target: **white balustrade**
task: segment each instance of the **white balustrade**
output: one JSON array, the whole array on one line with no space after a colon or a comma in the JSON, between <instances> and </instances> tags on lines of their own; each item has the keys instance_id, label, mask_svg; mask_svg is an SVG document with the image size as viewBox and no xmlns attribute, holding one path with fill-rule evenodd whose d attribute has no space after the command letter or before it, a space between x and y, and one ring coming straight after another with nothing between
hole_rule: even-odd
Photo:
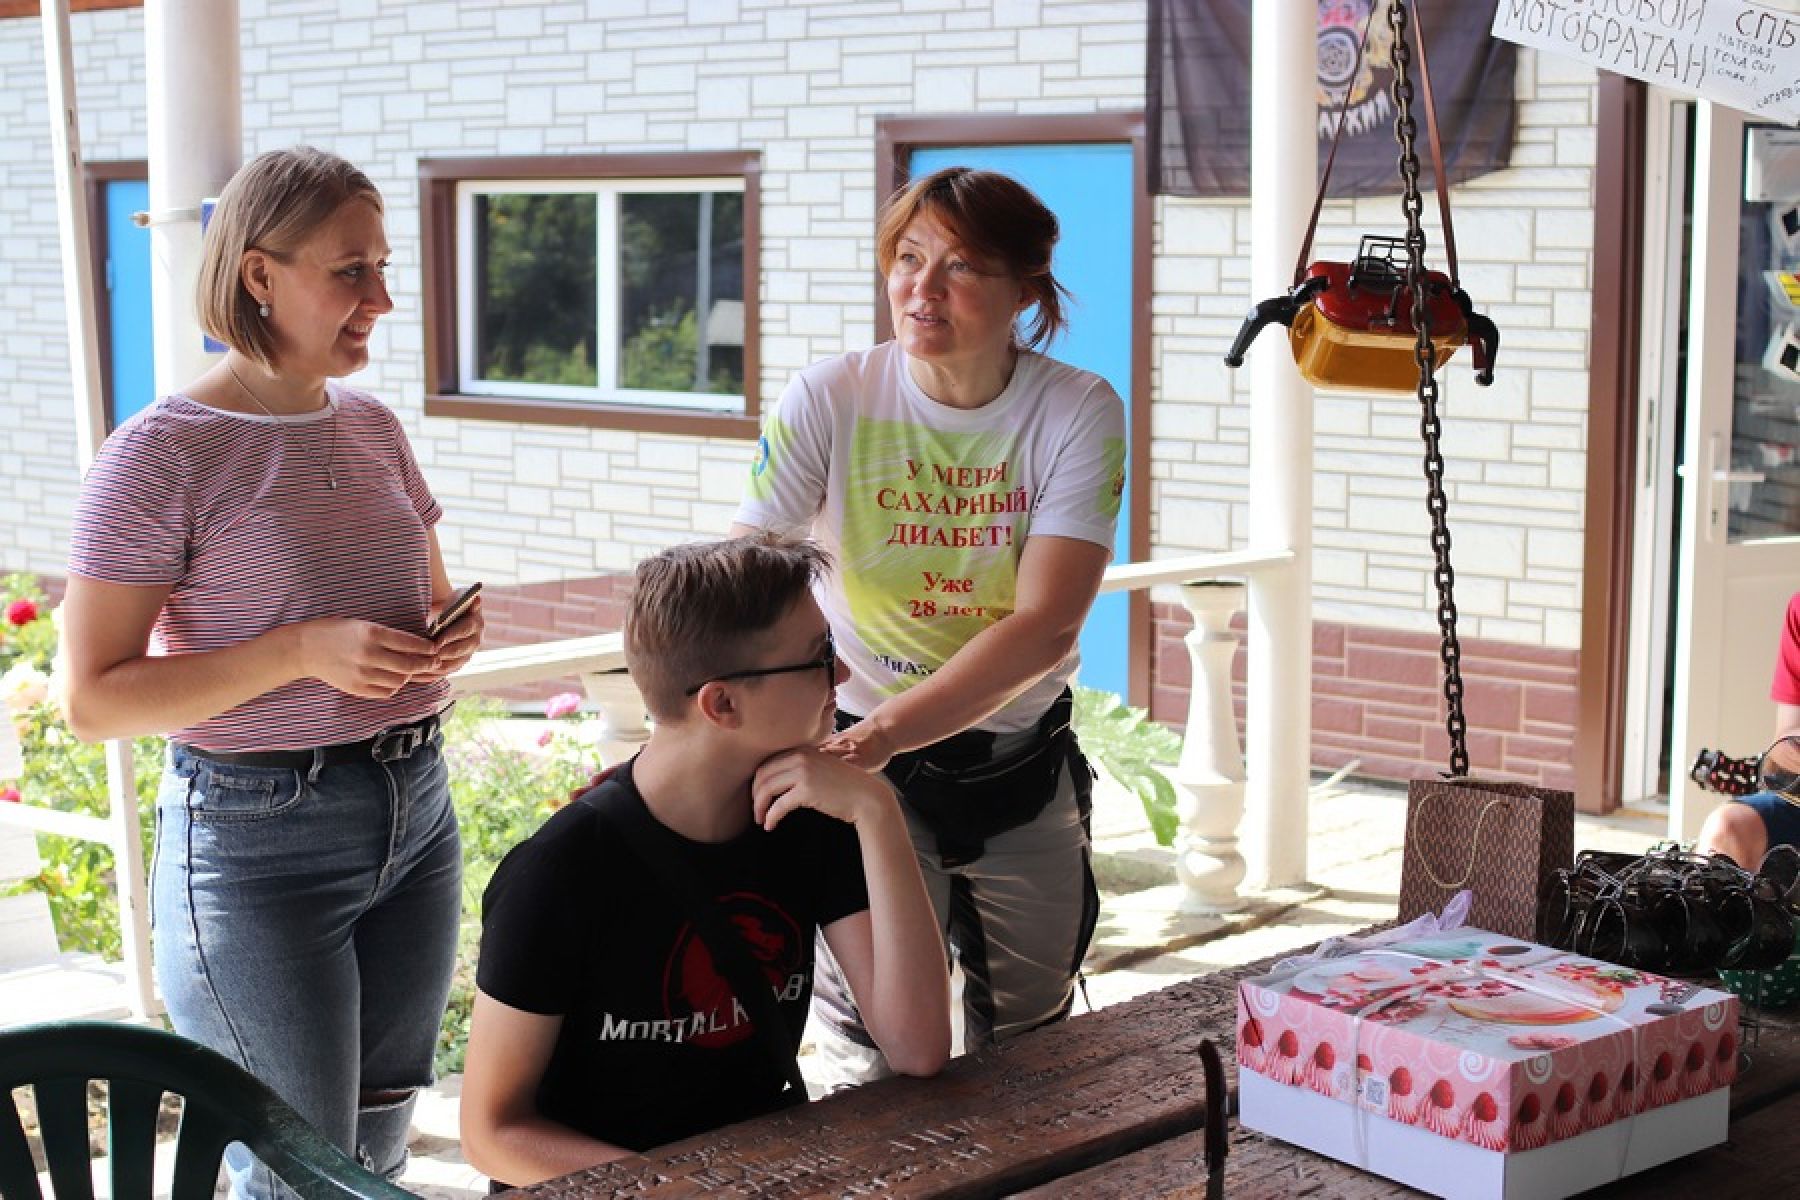
<instances>
[{"instance_id":1,"label":"white balustrade","mask_svg":"<svg viewBox=\"0 0 1800 1200\"><path fill-rule=\"evenodd\" d=\"M1232 710L1230 670L1238 639L1230 630L1231 616L1244 607L1245 584L1216 582L1219 574L1256 579L1279 577L1295 556L1292 550L1249 550L1116 565L1105 572L1101 592L1134 591L1177 582L1196 625L1186 639L1193 668L1187 736L1175 777L1181 822L1176 873L1189 892L1183 907L1196 912L1224 912L1242 906L1236 890L1245 877L1245 861L1238 849L1237 831L1245 810L1245 768ZM613 632L478 652L452 680L452 693L459 696L575 674L601 717L596 749L607 766L625 759L649 740L649 724L640 695L624 669L622 634ZM130 756L115 750L107 759L115 816L104 821L23 805L0 805L0 826L17 825L136 848L137 809L115 798L134 794ZM123 854L119 882L128 948L126 965L133 984L131 1002L141 1013L154 1005L145 943L142 867ZM1304 819L1281 830L1283 841L1305 843ZM1271 698L1276 708L1307 703L1304 694ZM1304 754L1304 746L1286 752Z\"/></svg>"},{"instance_id":2,"label":"white balustrade","mask_svg":"<svg viewBox=\"0 0 1800 1200\"><path fill-rule=\"evenodd\" d=\"M1246 778L1232 699L1231 670L1239 639L1231 629L1232 616L1244 610L1246 589L1242 583L1208 581L1182 584L1180 598L1194 619L1194 628L1184 637L1192 668L1184 747L1172 779L1176 787L1178 818L1176 874L1185 891L1180 908L1191 913L1223 913L1243 906L1237 891L1246 874L1246 864L1238 846L1238 827L1244 815Z\"/></svg>"},{"instance_id":3,"label":"white balustrade","mask_svg":"<svg viewBox=\"0 0 1800 1200\"><path fill-rule=\"evenodd\" d=\"M624 669L620 667L602 672L582 673L581 680L588 699L598 711L600 719L596 746L603 766L609 767L628 760L649 741L650 731L647 713L639 690Z\"/></svg>"}]
</instances>

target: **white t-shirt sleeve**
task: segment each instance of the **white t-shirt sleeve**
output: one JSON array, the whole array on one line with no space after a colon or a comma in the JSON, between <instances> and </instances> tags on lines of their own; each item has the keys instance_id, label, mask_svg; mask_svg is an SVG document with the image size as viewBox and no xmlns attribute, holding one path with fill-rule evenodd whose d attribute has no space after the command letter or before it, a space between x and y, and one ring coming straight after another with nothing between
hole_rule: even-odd
<instances>
[{"instance_id":1,"label":"white t-shirt sleeve","mask_svg":"<svg viewBox=\"0 0 1800 1200\"><path fill-rule=\"evenodd\" d=\"M808 535L825 501L829 479L833 414L829 397L814 391L803 373L795 375L765 419L744 493L734 518L734 522L792 537Z\"/></svg>"},{"instance_id":2,"label":"white t-shirt sleeve","mask_svg":"<svg viewBox=\"0 0 1800 1200\"><path fill-rule=\"evenodd\" d=\"M1034 506L1029 534L1069 537L1112 547L1124 487L1126 447L1123 404L1107 382L1094 377L1055 452Z\"/></svg>"}]
</instances>

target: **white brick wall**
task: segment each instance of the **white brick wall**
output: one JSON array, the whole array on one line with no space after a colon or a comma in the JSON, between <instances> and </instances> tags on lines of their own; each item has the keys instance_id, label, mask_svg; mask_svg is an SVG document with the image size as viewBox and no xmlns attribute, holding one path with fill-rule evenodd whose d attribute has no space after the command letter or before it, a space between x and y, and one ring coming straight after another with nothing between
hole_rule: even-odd
<instances>
[{"instance_id":1,"label":"white brick wall","mask_svg":"<svg viewBox=\"0 0 1800 1200\"><path fill-rule=\"evenodd\" d=\"M1479 309L1495 319L1503 335L1495 385L1475 387L1466 351L1440 373L1447 489L1462 631L1468 635L1568 648L1579 644L1588 316L1590 306L1595 77L1593 70L1521 52L1516 87L1520 123L1513 166L1455 190L1453 198L1463 281ZM1158 554L1242 546L1248 525L1245 493L1248 375L1198 375L1236 329L1248 298L1248 206L1165 198L1159 202L1155 371L1153 540ZM1318 393L1315 404L1315 613L1322 618L1429 632L1437 628L1416 403L1408 399ZM1317 256L1347 258L1362 232L1398 232L1397 199L1328 203L1321 221ZM1193 514L1192 505L1226 503L1233 509L1229 530ZM1218 435L1212 445L1186 431L1208 425L1184 414L1210 410ZM1426 203L1428 236L1438 245L1436 205ZM1182 286L1204 277L1210 286Z\"/></svg>"},{"instance_id":2,"label":"white brick wall","mask_svg":"<svg viewBox=\"0 0 1800 1200\"><path fill-rule=\"evenodd\" d=\"M78 482L48 120L47 88L40 23L34 19L0 21L0 428L11 519L0 524L0 570L27 569L58 572L66 554L69 522ZM78 97L87 110L83 123L83 151L90 160L144 158L141 12L109 11L73 17Z\"/></svg>"},{"instance_id":3,"label":"white brick wall","mask_svg":"<svg viewBox=\"0 0 1800 1200\"><path fill-rule=\"evenodd\" d=\"M519 0L242 0L245 154L306 140L337 150L368 170L387 195L397 311L379 326L371 369L357 380L398 410L448 514L440 532L454 572L504 585L619 569L667 543L724 529L749 447L736 442L423 417L417 165L419 157L753 148L763 159L762 393L771 401L795 368L873 339L869 266L873 257L875 118L916 113L1075 113L1142 108L1145 6L1138 0L614 0L528 5ZM1446 370L1444 439L1466 633L1568 647L1578 638L1595 83L1592 71L1521 52L1516 166L1458 190L1459 240L1468 290L1504 331L1500 377L1492 390L1474 388L1464 354ZM1247 205L1167 199L1155 203L1157 257L1153 279L1152 539L1156 555L1242 546L1246 532L1247 382L1219 363L1249 299ZM0 396L13 470L15 520L0 528L0 568L59 570L76 486L40 39L34 21L0 22ZM1409 400L1319 395L1316 453L1317 610L1322 617L1419 630L1433 629L1416 422ZM95 159L144 156L142 10L74 16L85 153ZM1397 225L1394 201L1329 204L1319 238L1321 255L1348 255L1359 233Z\"/></svg>"}]
</instances>

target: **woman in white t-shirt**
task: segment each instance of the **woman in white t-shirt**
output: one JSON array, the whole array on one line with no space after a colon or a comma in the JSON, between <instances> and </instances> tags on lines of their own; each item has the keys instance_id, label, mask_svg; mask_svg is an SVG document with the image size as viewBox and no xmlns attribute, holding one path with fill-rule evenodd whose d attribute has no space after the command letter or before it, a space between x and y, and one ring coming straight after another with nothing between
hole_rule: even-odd
<instances>
[{"instance_id":1,"label":"woman in white t-shirt","mask_svg":"<svg viewBox=\"0 0 1800 1200\"><path fill-rule=\"evenodd\" d=\"M902 189L884 208L876 245L896 338L816 364L797 374L768 416L735 528L815 536L840 563L819 594L851 678L839 688L840 733L826 746L869 770L882 770L899 787L940 923L965 972L965 1045L997 1042L1066 1015L1097 912L1087 819L1091 775L1069 729L1068 687L1078 665L1077 638L1109 560L1124 478L1124 406L1104 379L1035 352L1064 326L1064 290L1050 271L1057 219L1031 191L1003 174L950 167ZM822 956L816 1010L829 1033L823 1050L846 1081L884 1072L827 957Z\"/></svg>"},{"instance_id":2,"label":"woman in white t-shirt","mask_svg":"<svg viewBox=\"0 0 1800 1200\"><path fill-rule=\"evenodd\" d=\"M74 525L63 614L67 719L84 740L169 732L172 741L158 800L152 895L157 982L176 1029L234 1059L273 1087L321 1132L391 1176L401 1171L414 1093L428 1082L454 958L460 911L460 848L438 733L450 675L476 650L483 627L478 607L433 637L428 622L452 595L433 529L440 513L393 414L372 398L334 382L366 365L372 326L390 310L381 196L364 173L332 154L302 147L259 155L224 187L204 241L199 294L202 324L230 349L184 391L161 398L111 434L83 483ZM239 1146L227 1153L235 1197L289 1195Z\"/></svg>"}]
</instances>

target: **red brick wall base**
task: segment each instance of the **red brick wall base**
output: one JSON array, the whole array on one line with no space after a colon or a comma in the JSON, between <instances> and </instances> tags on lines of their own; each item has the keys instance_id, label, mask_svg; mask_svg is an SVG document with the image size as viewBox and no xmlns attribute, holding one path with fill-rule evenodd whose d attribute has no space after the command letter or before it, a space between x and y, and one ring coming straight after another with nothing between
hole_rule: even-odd
<instances>
[{"instance_id":1,"label":"red brick wall base","mask_svg":"<svg viewBox=\"0 0 1800 1200\"><path fill-rule=\"evenodd\" d=\"M1436 636L1317 621L1313 629L1312 763L1331 770L1356 760L1355 775L1397 781L1436 775L1448 766L1438 640ZM1573 790L1578 652L1465 638L1460 641L1471 773ZM1178 727L1186 722L1190 665L1183 639L1193 625L1186 610L1176 605L1152 604L1152 717ZM1233 665L1234 694L1242 733L1245 654L1240 646ZM1241 634L1245 624L1241 615L1234 624Z\"/></svg>"},{"instance_id":2,"label":"red brick wall base","mask_svg":"<svg viewBox=\"0 0 1800 1200\"><path fill-rule=\"evenodd\" d=\"M483 647L496 648L533 642L592 635L619 629L623 619L629 575L618 573L581 579L485 588L482 597L486 626ZM559 692L582 691L579 680L571 677L505 689L490 694L496 698L513 705L538 704Z\"/></svg>"}]
</instances>

